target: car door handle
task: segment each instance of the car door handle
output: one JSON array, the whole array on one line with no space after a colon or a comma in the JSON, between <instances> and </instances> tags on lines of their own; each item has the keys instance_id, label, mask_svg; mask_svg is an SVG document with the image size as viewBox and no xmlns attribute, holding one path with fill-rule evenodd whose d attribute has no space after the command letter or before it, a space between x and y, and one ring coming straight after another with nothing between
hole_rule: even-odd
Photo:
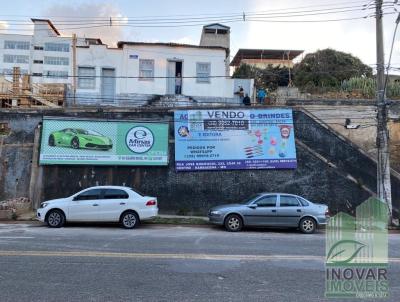
<instances>
[{"instance_id":1,"label":"car door handle","mask_svg":"<svg viewBox=\"0 0 400 302\"><path fill-rule=\"evenodd\" d=\"M276 212L276 210L271 210L271 212Z\"/></svg>"},{"instance_id":2,"label":"car door handle","mask_svg":"<svg viewBox=\"0 0 400 302\"><path fill-rule=\"evenodd\" d=\"M126 203L124 202L120 202L120 205L126 205Z\"/></svg>"},{"instance_id":3,"label":"car door handle","mask_svg":"<svg viewBox=\"0 0 400 302\"><path fill-rule=\"evenodd\" d=\"M301 212L301 209L297 209L297 212Z\"/></svg>"},{"instance_id":4,"label":"car door handle","mask_svg":"<svg viewBox=\"0 0 400 302\"><path fill-rule=\"evenodd\" d=\"M93 206L99 206L99 204L95 204L97 203L93 204Z\"/></svg>"}]
</instances>

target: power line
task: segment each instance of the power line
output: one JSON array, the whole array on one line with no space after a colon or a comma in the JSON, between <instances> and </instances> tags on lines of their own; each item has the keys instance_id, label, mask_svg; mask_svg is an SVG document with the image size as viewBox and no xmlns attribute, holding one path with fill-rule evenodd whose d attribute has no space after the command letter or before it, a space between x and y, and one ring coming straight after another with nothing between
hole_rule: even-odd
<instances>
[{"instance_id":1,"label":"power line","mask_svg":"<svg viewBox=\"0 0 400 302\"><path fill-rule=\"evenodd\" d=\"M34 17L27 15L5 15L7 14L0 15L0 17L10 17L33 18L68 18L84 20L102 20L109 21L109 18L111 17L116 20L119 19L136 19L141 18L145 19L164 18L172 18L176 19L180 17L197 17L201 16L202 18L209 17L221 16L221 13L209 13L205 14L200 13L196 14L187 14L165 15L129 16L88 16L85 17L72 15L68 16L53 15L51 16L34 16ZM284 8L270 9L267 11L261 11L245 12L245 14L250 14L266 12L280 12L290 10L295 10L307 8L328 7L335 7L338 5L347 5L356 3L363 4L362 6L366 6L372 1L367 1L347 1L332 3L313 5L292 7L290 8ZM242 16L243 12L233 12L222 15L223 16ZM388 1L387 3L393 4L393 2Z\"/></svg>"},{"instance_id":2,"label":"power line","mask_svg":"<svg viewBox=\"0 0 400 302\"><path fill-rule=\"evenodd\" d=\"M84 79L103 78L129 79L160 79L177 78L174 76L104 76L100 75L88 76L81 76L77 75L75 76L71 75L60 77L54 77L56 76L41 74L43 75L37 75L30 73L26 74L32 77L41 78L52 78L61 80L67 78L71 78L75 77ZM360 72L364 71L363 69L351 68L349 69L334 70L324 71L318 71L302 72L302 74L330 74L341 73L347 71L356 71ZM239 79L250 79L247 77L233 77L226 75L210 75L206 77L192 76L181 76L181 78L193 79L216 78ZM269 76L276 76L286 80L286 76L279 73L267 72ZM3 75L8 76L13 76L13 73L3 73ZM62 65L49 65L52 66L64 66Z\"/></svg>"},{"instance_id":3,"label":"power line","mask_svg":"<svg viewBox=\"0 0 400 302\"><path fill-rule=\"evenodd\" d=\"M295 12L287 12L283 15L276 15L280 13L264 13L260 12L254 13L242 13L247 16L246 21L253 22L327 22L349 20L354 20L371 17L373 16L369 15L347 18L311 20L275 20L278 18L283 18L302 17L312 15L316 15L348 12L351 11L363 11L371 9L368 6L364 5L356 9L343 9L346 8L354 8L359 6L346 6L324 9L303 11L303 14L299 14L299 11ZM243 22L241 14L231 15L222 15L214 17L211 19L206 19L199 17L195 17L191 19L181 19L179 20L167 19L154 20L146 19L123 20L115 19L112 26L139 27L181 27L202 25L206 22L211 22L216 21L228 23ZM110 27L109 20L104 20L104 24L97 21L85 21L85 23L77 23L77 20L73 20L74 24L68 24L73 27L59 28L66 30L108 27ZM65 20L60 22L60 25L67 24ZM394 8L393 2L388 7ZM15 29L18 31L23 31L26 29ZM79 24L84 26L75 27Z\"/></svg>"},{"instance_id":4,"label":"power line","mask_svg":"<svg viewBox=\"0 0 400 302\"><path fill-rule=\"evenodd\" d=\"M190 21L211 21L220 20L224 18L233 18L242 20L242 12L237 14L229 15L222 15L210 18L198 17L184 18L172 19L168 18L154 19L136 18L116 17L118 18L111 17L113 23L129 24L142 23L186 23ZM306 16L310 13L317 14L328 14L346 12L368 10L372 8L361 7L359 5L355 6L345 6L334 8L314 10L309 10L289 12L285 12L284 16L282 13L260 12L253 13L249 12L245 12L246 17L254 16L269 17L267 16L285 17L289 17L293 14L296 14L293 16ZM84 19L80 20L53 20L51 21L58 24L56 25L86 25L90 24L94 25L105 24L109 26L109 18L105 18L94 21L89 21ZM21 22L26 24L26 21L18 20L9 20L5 19L6 22L18 22L14 24L17 25Z\"/></svg>"}]
</instances>

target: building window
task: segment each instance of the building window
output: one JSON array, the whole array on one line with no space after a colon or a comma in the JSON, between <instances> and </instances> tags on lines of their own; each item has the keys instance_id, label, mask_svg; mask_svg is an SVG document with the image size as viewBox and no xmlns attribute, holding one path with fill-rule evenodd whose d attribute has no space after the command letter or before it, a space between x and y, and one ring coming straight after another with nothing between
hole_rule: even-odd
<instances>
[{"instance_id":1,"label":"building window","mask_svg":"<svg viewBox=\"0 0 400 302\"><path fill-rule=\"evenodd\" d=\"M34 46L34 50L43 50L44 49L43 46Z\"/></svg>"},{"instance_id":2,"label":"building window","mask_svg":"<svg viewBox=\"0 0 400 302\"><path fill-rule=\"evenodd\" d=\"M3 62L6 63L19 63L28 64L29 62L29 56L23 55L14 55L4 54L3 58Z\"/></svg>"},{"instance_id":3,"label":"building window","mask_svg":"<svg viewBox=\"0 0 400 302\"><path fill-rule=\"evenodd\" d=\"M216 33L216 29L208 28L206 28L205 31L205 33L211 34L215 34Z\"/></svg>"},{"instance_id":4,"label":"building window","mask_svg":"<svg viewBox=\"0 0 400 302\"><path fill-rule=\"evenodd\" d=\"M154 80L154 60L150 59L140 59L139 62L139 79L142 80Z\"/></svg>"},{"instance_id":5,"label":"building window","mask_svg":"<svg viewBox=\"0 0 400 302\"><path fill-rule=\"evenodd\" d=\"M32 76L35 77L41 77L44 75L41 73L32 73Z\"/></svg>"},{"instance_id":6,"label":"building window","mask_svg":"<svg viewBox=\"0 0 400 302\"><path fill-rule=\"evenodd\" d=\"M198 62L196 65L196 73L197 83L210 83L210 77L211 67L211 63L202 63Z\"/></svg>"},{"instance_id":7,"label":"building window","mask_svg":"<svg viewBox=\"0 0 400 302\"><path fill-rule=\"evenodd\" d=\"M43 64L43 60L34 60L33 63L36 64Z\"/></svg>"},{"instance_id":8,"label":"building window","mask_svg":"<svg viewBox=\"0 0 400 302\"><path fill-rule=\"evenodd\" d=\"M12 76L13 74L13 69L9 68L4 68L0 73L1 74L7 76ZM26 74L28 74L28 70L26 69L20 69L20 73L21 75Z\"/></svg>"},{"instance_id":9,"label":"building window","mask_svg":"<svg viewBox=\"0 0 400 302\"><path fill-rule=\"evenodd\" d=\"M45 71L45 73L46 77L63 78L68 78L68 71L59 71L55 70L57 71Z\"/></svg>"},{"instance_id":10,"label":"building window","mask_svg":"<svg viewBox=\"0 0 400 302\"><path fill-rule=\"evenodd\" d=\"M95 68L93 67L78 67L78 88L83 89L94 89L95 87Z\"/></svg>"},{"instance_id":11,"label":"building window","mask_svg":"<svg viewBox=\"0 0 400 302\"><path fill-rule=\"evenodd\" d=\"M4 40L4 48L7 49L14 49L29 50L30 48L30 42L28 41L10 41L6 40L5 42Z\"/></svg>"},{"instance_id":12,"label":"building window","mask_svg":"<svg viewBox=\"0 0 400 302\"><path fill-rule=\"evenodd\" d=\"M65 57L49 57L45 56L44 58L44 62L45 64L54 65L69 65L69 58Z\"/></svg>"},{"instance_id":13,"label":"building window","mask_svg":"<svg viewBox=\"0 0 400 302\"><path fill-rule=\"evenodd\" d=\"M52 51L65 52L69 52L70 47L69 44L65 43L45 43L44 46L44 50L47 51Z\"/></svg>"}]
</instances>

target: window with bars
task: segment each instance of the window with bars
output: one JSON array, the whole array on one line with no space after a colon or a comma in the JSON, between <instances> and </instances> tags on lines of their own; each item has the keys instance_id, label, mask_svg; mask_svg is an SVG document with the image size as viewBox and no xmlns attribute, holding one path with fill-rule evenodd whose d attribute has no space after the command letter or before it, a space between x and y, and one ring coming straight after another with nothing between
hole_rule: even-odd
<instances>
[{"instance_id":1,"label":"window with bars","mask_svg":"<svg viewBox=\"0 0 400 302\"><path fill-rule=\"evenodd\" d=\"M196 67L196 75L197 83L210 83L211 64L212 63L207 63L197 62Z\"/></svg>"},{"instance_id":2,"label":"window with bars","mask_svg":"<svg viewBox=\"0 0 400 302\"><path fill-rule=\"evenodd\" d=\"M44 64L53 65L69 65L69 58L65 57L51 57L45 56L44 59Z\"/></svg>"},{"instance_id":3,"label":"window with bars","mask_svg":"<svg viewBox=\"0 0 400 302\"><path fill-rule=\"evenodd\" d=\"M44 50L47 51L52 51L65 52L69 52L70 46L69 44L65 43L45 43L44 46Z\"/></svg>"},{"instance_id":4,"label":"window with bars","mask_svg":"<svg viewBox=\"0 0 400 302\"><path fill-rule=\"evenodd\" d=\"M6 63L19 63L28 64L29 62L29 56L25 55L16 55L4 54L3 58L3 62Z\"/></svg>"},{"instance_id":5,"label":"window with bars","mask_svg":"<svg viewBox=\"0 0 400 302\"><path fill-rule=\"evenodd\" d=\"M7 49L14 49L29 50L30 48L30 42L28 41L13 41L8 40L4 41L4 48Z\"/></svg>"},{"instance_id":6,"label":"window with bars","mask_svg":"<svg viewBox=\"0 0 400 302\"><path fill-rule=\"evenodd\" d=\"M68 78L68 71L50 70L52 71L48 70L50 71L45 71L45 75L48 77L61 78Z\"/></svg>"},{"instance_id":7,"label":"window with bars","mask_svg":"<svg viewBox=\"0 0 400 302\"><path fill-rule=\"evenodd\" d=\"M140 59L139 62L139 80L147 80L151 81L154 80L154 60L152 59Z\"/></svg>"},{"instance_id":8,"label":"window with bars","mask_svg":"<svg viewBox=\"0 0 400 302\"><path fill-rule=\"evenodd\" d=\"M78 88L83 89L94 89L95 87L95 67L78 67Z\"/></svg>"}]
</instances>

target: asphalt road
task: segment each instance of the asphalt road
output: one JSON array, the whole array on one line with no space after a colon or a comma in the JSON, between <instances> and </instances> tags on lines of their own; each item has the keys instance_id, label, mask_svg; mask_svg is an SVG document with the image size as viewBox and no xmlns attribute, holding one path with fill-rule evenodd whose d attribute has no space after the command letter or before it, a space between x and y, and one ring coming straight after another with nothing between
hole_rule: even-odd
<instances>
[{"instance_id":1,"label":"asphalt road","mask_svg":"<svg viewBox=\"0 0 400 302\"><path fill-rule=\"evenodd\" d=\"M75 225L53 230L38 224L0 224L0 302L49 301L272 301L340 301L324 298L324 275L325 234L321 232L311 235L304 235L294 231L252 230L239 233L228 233L219 228L203 227L145 225L135 230L125 230L113 225ZM389 238L391 260L389 270L390 298L380 301L400 301L400 234L391 234Z\"/></svg>"}]
</instances>

